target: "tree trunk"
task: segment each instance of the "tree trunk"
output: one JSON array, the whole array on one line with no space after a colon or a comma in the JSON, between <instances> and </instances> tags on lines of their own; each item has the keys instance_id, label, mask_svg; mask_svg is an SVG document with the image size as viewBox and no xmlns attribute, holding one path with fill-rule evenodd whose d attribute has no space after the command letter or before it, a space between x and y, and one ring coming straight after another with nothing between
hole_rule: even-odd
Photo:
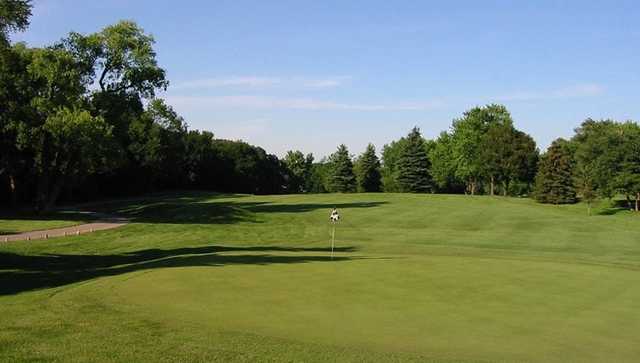
<instances>
[{"instance_id":1,"label":"tree trunk","mask_svg":"<svg viewBox=\"0 0 640 363\"><path fill-rule=\"evenodd\" d=\"M471 189L471 194L472 196L475 195L476 184L475 180L472 180L470 185Z\"/></svg>"},{"instance_id":2,"label":"tree trunk","mask_svg":"<svg viewBox=\"0 0 640 363\"><path fill-rule=\"evenodd\" d=\"M58 198L59 197L64 185L65 178L61 176L56 181L51 191L49 192L44 201L44 205L43 212L48 212L52 210L55 205Z\"/></svg>"},{"instance_id":3,"label":"tree trunk","mask_svg":"<svg viewBox=\"0 0 640 363\"><path fill-rule=\"evenodd\" d=\"M495 182L494 176L491 176L490 181L490 195L493 196L494 196Z\"/></svg>"},{"instance_id":4,"label":"tree trunk","mask_svg":"<svg viewBox=\"0 0 640 363\"><path fill-rule=\"evenodd\" d=\"M9 183L11 198L11 203L12 207L17 205L17 200L16 181L14 175L10 174L9 175Z\"/></svg>"},{"instance_id":5,"label":"tree trunk","mask_svg":"<svg viewBox=\"0 0 640 363\"><path fill-rule=\"evenodd\" d=\"M635 211L638 212L639 210L640 204L639 206L640 202L640 193L639 191L636 195L635 207Z\"/></svg>"},{"instance_id":6,"label":"tree trunk","mask_svg":"<svg viewBox=\"0 0 640 363\"><path fill-rule=\"evenodd\" d=\"M503 182L503 196L507 197L508 188L509 184L507 180L506 180L504 181Z\"/></svg>"},{"instance_id":7,"label":"tree trunk","mask_svg":"<svg viewBox=\"0 0 640 363\"><path fill-rule=\"evenodd\" d=\"M587 202L588 210L588 216L591 216L591 202L589 202L591 201Z\"/></svg>"}]
</instances>

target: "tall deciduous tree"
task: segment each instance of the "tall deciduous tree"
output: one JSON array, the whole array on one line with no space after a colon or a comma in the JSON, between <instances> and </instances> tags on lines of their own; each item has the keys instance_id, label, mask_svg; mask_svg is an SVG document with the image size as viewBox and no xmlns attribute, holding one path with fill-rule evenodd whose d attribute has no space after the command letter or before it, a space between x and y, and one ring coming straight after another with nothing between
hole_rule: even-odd
<instances>
[{"instance_id":1,"label":"tall deciduous tree","mask_svg":"<svg viewBox=\"0 0 640 363\"><path fill-rule=\"evenodd\" d=\"M402 151L406 145L406 138L404 137L392 142L388 144L384 145L382 152L382 159L381 174L382 188L384 192L399 192L400 188L397 181L398 175L398 161L401 155Z\"/></svg>"},{"instance_id":2,"label":"tall deciduous tree","mask_svg":"<svg viewBox=\"0 0 640 363\"><path fill-rule=\"evenodd\" d=\"M630 208L634 208L636 212L640 211L640 143L637 141L640 140L640 126L636 123L629 121L619 125L620 149L619 165L614 182L617 191L625 195L629 204L632 196L635 200L635 206L628 205Z\"/></svg>"},{"instance_id":3,"label":"tall deciduous tree","mask_svg":"<svg viewBox=\"0 0 640 363\"><path fill-rule=\"evenodd\" d=\"M436 140L432 149L429 154L429 157L431 165L431 170L430 170L434 183L438 190L450 192L462 190L461 182L459 178L456 177L456 160L453 152L452 137L449 133L443 131Z\"/></svg>"},{"instance_id":4,"label":"tall deciduous tree","mask_svg":"<svg viewBox=\"0 0 640 363\"><path fill-rule=\"evenodd\" d=\"M574 165L571 152L567 140L559 139L554 141L545 154L541 158L537 175L535 181L535 199L542 203L559 204L575 203L576 199L576 192L573 177Z\"/></svg>"},{"instance_id":5,"label":"tall deciduous tree","mask_svg":"<svg viewBox=\"0 0 640 363\"><path fill-rule=\"evenodd\" d=\"M187 131L187 126L183 119L169 106L161 99L154 99L148 105L144 113L131 124L129 133L131 142L129 146L129 151L138 165L145 170L148 177L148 189L153 189L154 185L158 185L162 187L177 187L186 176L184 172L185 138ZM138 172L142 175L142 169Z\"/></svg>"},{"instance_id":6,"label":"tall deciduous tree","mask_svg":"<svg viewBox=\"0 0 640 363\"><path fill-rule=\"evenodd\" d=\"M499 182L502 184L502 191L505 196L508 194L510 184L515 181L520 181L526 183L531 183L535 174L535 170L538 157L538 152L534 141L529 135L517 130L510 123L496 123L489 126L488 131L482 136L480 157L482 162L482 174L489 179L490 190L490 194L494 195L496 183Z\"/></svg>"},{"instance_id":7,"label":"tall deciduous tree","mask_svg":"<svg viewBox=\"0 0 640 363\"><path fill-rule=\"evenodd\" d=\"M402 192L412 192L417 193L424 192L428 192L432 190L432 183L429 171L430 164L424 140L418 127L414 127L406 138L406 143L403 149L398 160L398 173L397 180L399 187Z\"/></svg>"},{"instance_id":8,"label":"tall deciduous tree","mask_svg":"<svg viewBox=\"0 0 640 363\"><path fill-rule=\"evenodd\" d=\"M308 179L309 179L314 158L312 154L305 155L300 151L295 151L289 150L285 156L284 163L287 169L287 191L291 193L299 193L307 191L306 187Z\"/></svg>"},{"instance_id":9,"label":"tall deciduous tree","mask_svg":"<svg viewBox=\"0 0 640 363\"><path fill-rule=\"evenodd\" d=\"M575 159L578 169L582 171L582 175L589 175L591 186L602 196L608 198L612 198L616 192L615 177L619 170L623 156L621 147L622 143L621 133L621 129L619 124L611 120L596 121L591 119L586 119L576 131L576 135L571 139L574 149Z\"/></svg>"},{"instance_id":10,"label":"tall deciduous tree","mask_svg":"<svg viewBox=\"0 0 640 363\"><path fill-rule=\"evenodd\" d=\"M29 24L29 18L31 15L31 0L2 0L0 3L0 48L8 46L9 43L8 38L8 34L12 32L25 30Z\"/></svg>"},{"instance_id":11,"label":"tall deciduous tree","mask_svg":"<svg viewBox=\"0 0 640 363\"><path fill-rule=\"evenodd\" d=\"M484 107L477 107L465 112L462 118L454 120L452 130L452 148L456 164L456 177L464 181L467 185L467 192L473 195L477 192L479 183L484 173L482 150L483 137L491 125L499 124L512 126L513 122L510 114L505 107L501 105L492 104Z\"/></svg>"},{"instance_id":12,"label":"tall deciduous tree","mask_svg":"<svg viewBox=\"0 0 640 363\"><path fill-rule=\"evenodd\" d=\"M357 184L357 188L359 192L377 192L381 191L381 185L380 162L376 154L375 148L373 144L368 144L366 149L363 153L357 160L355 165Z\"/></svg>"},{"instance_id":13,"label":"tall deciduous tree","mask_svg":"<svg viewBox=\"0 0 640 363\"><path fill-rule=\"evenodd\" d=\"M76 54L78 58L83 60L83 64L91 73L92 78L97 81L101 92L117 93L126 92L134 92L145 98L153 98L157 89L166 89L168 82L165 77L165 71L158 66L153 48L154 40L152 36L147 34L135 23L131 21L122 21L106 27L101 31L87 36L73 32L63 41L63 45Z\"/></svg>"},{"instance_id":14,"label":"tall deciduous tree","mask_svg":"<svg viewBox=\"0 0 640 363\"><path fill-rule=\"evenodd\" d=\"M50 115L41 128L35 130L37 143L35 147L35 165L38 184L37 209L44 211L51 209L65 185L74 184L87 175L99 171L107 166L108 161L104 157L106 151L111 145L111 128L101 117L92 117L88 111L63 107Z\"/></svg>"},{"instance_id":15,"label":"tall deciduous tree","mask_svg":"<svg viewBox=\"0 0 640 363\"><path fill-rule=\"evenodd\" d=\"M331 155L329 159L330 167L330 172L328 178L328 183L329 191L334 192L352 192L356 191L356 181L353 169L353 164L347 148L344 144L341 144L335 153Z\"/></svg>"}]
</instances>

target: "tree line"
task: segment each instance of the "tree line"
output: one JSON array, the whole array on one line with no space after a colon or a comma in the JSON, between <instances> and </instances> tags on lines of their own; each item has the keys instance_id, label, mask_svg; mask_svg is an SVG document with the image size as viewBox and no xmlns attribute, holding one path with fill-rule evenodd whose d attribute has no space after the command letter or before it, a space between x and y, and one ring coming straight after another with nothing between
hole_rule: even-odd
<instances>
[{"instance_id":1,"label":"tree line","mask_svg":"<svg viewBox=\"0 0 640 363\"><path fill-rule=\"evenodd\" d=\"M589 205L596 197L611 198L618 194L625 195L630 206L638 211L640 200L640 129L635 122L585 120L570 140L556 140L542 156L532 137L514 126L512 116L504 106L495 104L472 108L453 121L451 127L433 140L426 140L416 126L404 137L384 145L379 157L372 143L355 158L344 144L328 157L316 161L313 155L292 149L281 159L261 148L239 141L217 139L212 132L190 130L186 122L157 93L169 86L165 70L157 64L153 38L132 21L122 21L91 34L71 33L57 43L44 47L29 47L23 43L11 43L8 34L28 28L31 5L28 0L3 0L0 4L0 202L7 205L31 204L39 211L50 210L57 202L139 194L170 189L195 189L258 194L344 192L462 193L513 196L531 196L543 203L573 203L582 199Z\"/></svg>"}]
</instances>

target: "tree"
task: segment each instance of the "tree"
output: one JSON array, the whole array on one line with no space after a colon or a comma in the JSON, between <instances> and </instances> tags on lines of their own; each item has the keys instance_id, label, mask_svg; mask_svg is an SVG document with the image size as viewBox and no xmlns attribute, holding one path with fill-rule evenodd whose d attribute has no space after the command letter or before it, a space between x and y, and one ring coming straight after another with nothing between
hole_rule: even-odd
<instances>
[{"instance_id":1,"label":"tree","mask_svg":"<svg viewBox=\"0 0 640 363\"><path fill-rule=\"evenodd\" d=\"M381 185L380 162L376 154L375 148L373 144L368 144L367 148L357 160L355 165L357 184L357 188L359 192L379 192L381 189Z\"/></svg>"},{"instance_id":2,"label":"tree","mask_svg":"<svg viewBox=\"0 0 640 363\"><path fill-rule=\"evenodd\" d=\"M619 170L623 156L621 146L622 142L620 125L612 120L608 120L596 121L591 119L587 119L576 129L576 133L571 140L572 144L575 149L575 159L578 169L588 174L591 180L590 183L597 193L606 198L612 198L616 192L615 177Z\"/></svg>"},{"instance_id":3,"label":"tree","mask_svg":"<svg viewBox=\"0 0 640 363\"><path fill-rule=\"evenodd\" d=\"M2 0L0 3L0 48L9 46L8 34L12 32L25 30L29 24L29 18L31 15L31 0Z\"/></svg>"},{"instance_id":4,"label":"tree","mask_svg":"<svg viewBox=\"0 0 640 363\"><path fill-rule=\"evenodd\" d=\"M424 140L418 127L414 127L406 138L406 144L402 151L398 160L398 175L397 179L399 187L402 192L411 192L415 193L428 192L432 190L432 186L431 177L429 173L429 160Z\"/></svg>"},{"instance_id":5,"label":"tree","mask_svg":"<svg viewBox=\"0 0 640 363\"><path fill-rule=\"evenodd\" d=\"M323 159L318 162L312 164L308 181L307 182L306 189L311 193L324 193L328 192L328 180L330 172L330 165L324 157Z\"/></svg>"},{"instance_id":6,"label":"tree","mask_svg":"<svg viewBox=\"0 0 640 363\"><path fill-rule=\"evenodd\" d=\"M353 164L347 148L343 143L338 148L336 152L329 157L330 168L328 178L328 189L332 192L354 192L356 189L356 183L355 176L353 172Z\"/></svg>"},{"instance_id":7,"label":"tree","mask_svg":"<svg viewBox=\"0 0 640 363\"><path fill-rule=\"evenodd\" d=\"M187 132L187 126L183 119L169 106L161 99L154 99L148 105L144 113L130 125L129 136L131 140L128 149L136 163L142 170L137 171L140 175L144 169L148 177L146 190L153 189L155 185L162 187L177 187L185 177L183 162L185 158L185 136Z\"/></svg>"},{"instance_id":8,"label":"tree","mask_svg":"<svg viewBox=\"0 0 640 363\"><path fill-rule=\"evenodd\" d=\"M307 191L306 187L310 175L313 162L313 155L309 153L306 157L301 151L293 151L289 150L285 156L284 163L287 169L287 190L291 193L299 193Z\"/></svg>"},{"instance_id":9,"label":"tree","mask_svg":"<svg viewBox=\"0 0 640 363\"><path fill-rule=\"evenodd\" d=\"M452 148L452 136L448 133L443 131L435 142L433 148L429 154L429 158L431 165L431 169L430 171L435 185L439 190L448 191L453 191L462 190L461 182L456 176L456 163L454 154Z\"/></svg>"},{"instance_id":10,"label":"tree","mask_svg":"<svg viewBox=\"0 0 640 363\"><path fill-rule=\"evenodd\" d=\"M486 133L482 136L481 143L480 159L482 164L482 174L489 179L490 191L490 195L494 195L496 183L501 181L503 196L508 194L510 184L515 181L521 181L527 183L531 182L535 174L535 170L538 157L538 152L534 141L529 135L517 130L510 123L495 123L490 125Z\"/></svg>"},{"instance_id":11,"label":"tree","mask_svg":"<svg viewBox=\"0 0 640 363\"><path fill-rule=\"evenodd\" d=\"M586 202L587 206L588 215L591 215L591 209L592 203L595 199L596 195L594 184L594 179L593 170L584 164L577 164L574 169L574 177L577 194L578 193L583 201Z\"/></svg>"},{"instance_id":12,"label":"tree","mask_svg":"<svg viewBox=\"0 0 640 363\"><path fill-rule=\"evenodd\" d=\"M640 143L637 142L640 138L640 126L636 123L630 121L620 125L620 130L619 135L621 140L620 145L620 162L617 173L615 177L614 184L617 190L625 195L630 209L633 208L636 212L640 211ZM630 195L635 199L635 207L631 207Z\"/></svg>"},{"instance_id":13,"label":"tree","mask_svg":"<svg viewBox=\"0 0 640 363\"><path fill-rule=\"evenodd\" d=\"M97 81L101 92L118 93L134 92L145 98L154 98L156 89L166 89L168 82L165 77L165 71L158 66L153 48L154 40L152 36L147 34L135 23L131 21L121 21L113 25L108 26L99 32L87 36L73 32L61 44L83 61L83 65L91 75L92 79Z\"/></svg>"},{"instance_id":14,"label":"tree","mask_svg":"<svg viewBox=\"0 0 640 363\"><path fill-rule=\"evenodd\" d=\"M107 162L104 158L105 150L110 147L111 137L111 128L101 117L92 117L88 111L79 109L72 109L64 107L59 109L48 117L42 127L36 130L35 161L36 174L38 181L37 210L42 211L48 211L53 206L65 185L74 184L83 177L107 167Z\"/></svg>"},{"instance_id":15,"label":"tree","mask_svg":"<svg viewBox=\"0 0 640 363\"><path fill-rule=\"evenodd\" d=\"M465 112L462 118L454 120L452 130L452 137L451 144L456 166L455 177L466 182L467 188L467 192L473 195L477 192L480 179L485 175L482 156L482 150L483 136L488 130L490 126L498 124L511 126L513 123L511 116L505 106L492 104L484 107L477 107Z\"/></svg>"},{"instance_id":16,"label":"tree","mask_svg":"<svg viewBox=\"0 0 640 363\"><path fill-rule=\"evenodd\" d=\"M567 141L562 139L557 139L552 144L540 160L538 172L535 179L535 199L542 203L559 204L575 203L576 199L576 192L573 180L573 163L572 156Z\"/></svg>"},{"instance_id":17,"label":"tree","mask_svg":"<svg viewBox=\"0 0 640 363\"><path fill-rule=\"evenodd\" d=\"M398 161L403 150L406 145L406 138L403 137L396 141L393 141L389 144L384 145L382 152L382 159L381 176L382 188L384 192L399 192L400 188L397 182L398 174Z\"/></svg>"}]
</instances>

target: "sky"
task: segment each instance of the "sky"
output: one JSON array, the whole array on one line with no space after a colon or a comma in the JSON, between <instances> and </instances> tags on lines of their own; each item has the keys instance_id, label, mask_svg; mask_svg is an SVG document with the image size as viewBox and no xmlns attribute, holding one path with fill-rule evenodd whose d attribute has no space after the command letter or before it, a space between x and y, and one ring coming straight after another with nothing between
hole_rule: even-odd
<instances>
[{"instance_id":1,"label":"sky","mask_svg":"<svg viewBox=\"0 0 640 363\"><path fill-rule=\"evenodd\" d=\"M557 137L570 137L584 119L640 120L640 1L378 1L334 0L314 1L197 1L117 0L107 1L65 0L35 0L30 29L13 36L13 41L24 41L33 46L49 45L73 31L90 34L122 19L133 20L154 37L158 62L166 71L171 86L161 94L193 129L210 130L219 138L241 139L282 157L291 148L314 154L317 159L332 153L341 142L347 145L352 154L360 154L370 141L379 150L387 143L407 134L414 125L420 127L426 138L435 138L466 110L489 103L502 103L510 110L516 127L532 135L542 151Z\"/></svg>"}]
</instances>

